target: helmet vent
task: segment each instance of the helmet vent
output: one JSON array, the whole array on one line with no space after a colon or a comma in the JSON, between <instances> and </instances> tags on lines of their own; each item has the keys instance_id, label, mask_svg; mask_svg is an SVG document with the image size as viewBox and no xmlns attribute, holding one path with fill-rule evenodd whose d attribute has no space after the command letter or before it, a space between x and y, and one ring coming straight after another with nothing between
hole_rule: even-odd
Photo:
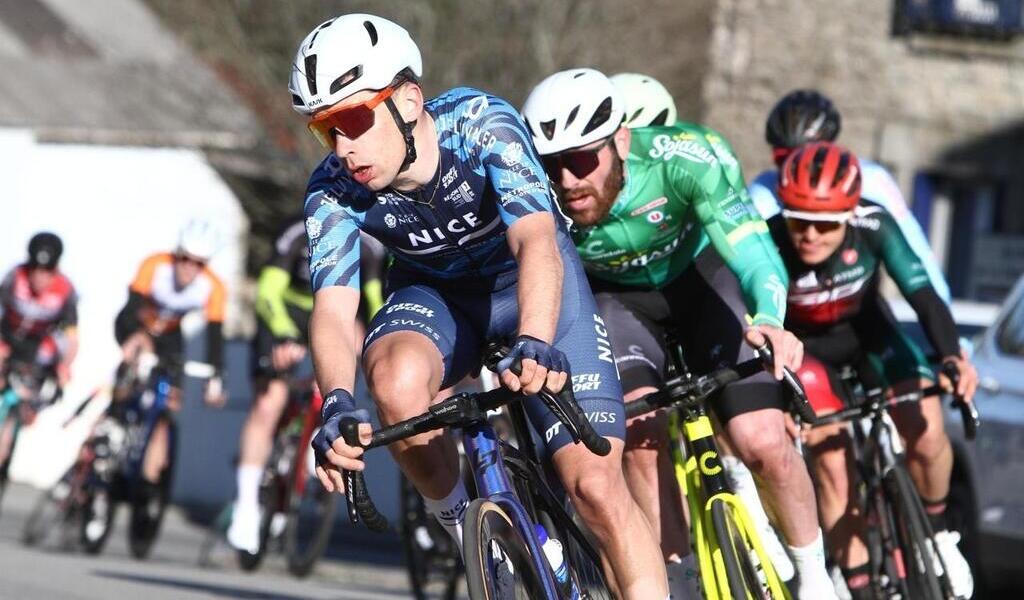
<instances>
[{"instance_id":1,"label":"helmet vent","mask_svg":"<svg viewBox=\"0 0 1024 600\"><path fill-rule=\"evenodd\" d=\"M586 135L602 125L610 119L612 107L612 97L606 97L597 108L590 120L584 128L581 135Z\"/></svg>"},{"instance_id":2,"label":"helmet vent","mask_svg":"<svg viewBox=\"0 0 1024 600\"><path fill-rule=\"evenodd\" d=\"M298 106L304 106L304 104L302 100L298 95L292 94L292 97L293 105Z\"/></svg>"},{"instance_id":3,"label":"helmet vent","mask_svg":"<svg viewBox=\"0 0 1024 600\"><path fill-rule=\"evenodd\" d=\"M375 26L369 21L364 21L363 25L367 32L370 38L371 45L376 46L378 39L378 34Z\"/></svg>"},{"instance_id":4,"label":"helmet vent","mask_svg":"<svg viewBox=\"0 0 1024 600\"><path fill-rule=\"evenodd\" d=\"M540 123L540 127L542 132L548 140L553 139L555 128L555 119L550 121Z\"/></svg>"},{"instance_id":5,"label":"helmet vent","mask_svg":"<svg viewBox=\"0 0 1024 600\"><path fill-rule=\"evenodd\" d=\"M627 123L631 123L639 117L643 110L642 106L636 110L626 121Z\"/></svg>"},{"instance_id":6,"label":"helmet vent","mask_svg":"<svg viewBox=\"0 0 1024 600\"><path fill-rule=\"evenodd\" d=\"M663 110L651 121L650 126L663 126L667 124L669 110L667 108Z\"/></svg>"},{"instance_id":7,"label":"helmet vent","mask_svg":"<svg viewBox=\"0 0 1024 600\"><path fill-rule=\"evenodd\" d=\"M330 87L329 93L333 94L339 91L342 87L362 76L362 65L357 65L333 81Z\"/></svg>"},{"instance_id":8,"label":"helmet vent","mask_svg":"<svg viewBox=\"0 0 1024 600\"><path fill-rule=\"evenodd\" d=\"M324 30L333 23L335 19L332 19L322 24L316 30L309 42L307 49L312 49L313 44L320 31Z\"/></svg>"},{"instance_id":9,"label":"helmet vent","mask_svg":"<svg viewBox=\"0 0 1024 600\"><path fill-rule=\"evenodd\" d=\"M312 96L317 94L316 74L317 56L316 54L312 54L305 57L305 74L309 91Z\"/></svg>"},{"instance_id":10,"label":"helmet vent","mask_svg":"<svg viewBox=\"0 0 1024 600\"><path fill-rule=\"evenodd\" d=\"M570 112L565 123L565 127L568 128L575 119L578 114L580 106L576 105Z\"/></svg>"}]
</instances>

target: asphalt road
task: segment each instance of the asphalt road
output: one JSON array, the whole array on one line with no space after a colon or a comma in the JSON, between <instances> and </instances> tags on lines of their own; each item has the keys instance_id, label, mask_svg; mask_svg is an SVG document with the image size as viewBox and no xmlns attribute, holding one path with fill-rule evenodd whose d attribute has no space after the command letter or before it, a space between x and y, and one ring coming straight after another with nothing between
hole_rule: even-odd
<instances>
[{"instance_id":1,"label":"asphalt road","mask_svg":"<svg viewBox=\"0 0 1024 600\"><path fill-rule=\"evenodd\" d=\"M310 577L300 581L289 575L280 556L269 556L258 572L251 574L240 571L234 562L234 555L221 541L213 547L207 566L199 566L200 549L207 535L206 530L189 522L178 508L169 511L158 541L149 559L141 562L130 557L126 541L127 511L121 511L114 531L102 555L94 556L60 549L56 541L41 549L25 548L20 541L21 530L39 492L31 488L12 484L5 495L0 516L0 599L51 599L72 600L126 598L151 600L212 598L269 599L396 600L410 597L404 571L398 562L394 545L385 543L376 546L349 544L358 551L335 547L330 552L341 557L322 561Z\"/></svg>"}]
</instances>

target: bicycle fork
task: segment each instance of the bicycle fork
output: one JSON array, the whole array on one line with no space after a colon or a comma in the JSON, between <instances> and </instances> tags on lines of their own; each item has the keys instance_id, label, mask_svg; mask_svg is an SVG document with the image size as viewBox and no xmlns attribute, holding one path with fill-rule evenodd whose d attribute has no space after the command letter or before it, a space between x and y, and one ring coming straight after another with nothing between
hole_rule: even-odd
<instances>
[{"instance_id":1,"label":"bicycle fork","mask_svg":"<svg viewBox=\"0 0 1024 600\"><path fill-rule=\"evenodd\" d=\"M695 538L693 544L696 550L706 598L732 598L719 548L731 540L717 540L711 520L711 507L714 502L719 501L727 505L734 515L739 534L753 549L763 570L771 597L778 599L790 599L788 589L782 583L743 502L733 491L722 466L710 419L704 414L685 421L682 428L688 445L689 456L684 459L678 440L680 431L678 414L672 411L668 427L673 441L672 454L681 491L687 499Z\"/></svg>"}]
</instances>

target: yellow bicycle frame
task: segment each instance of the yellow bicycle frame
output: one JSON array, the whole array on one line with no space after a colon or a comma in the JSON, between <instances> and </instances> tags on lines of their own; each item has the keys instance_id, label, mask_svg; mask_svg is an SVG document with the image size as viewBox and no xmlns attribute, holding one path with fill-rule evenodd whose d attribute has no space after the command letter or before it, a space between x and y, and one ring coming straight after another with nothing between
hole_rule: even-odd
<instances>
[{"instance_id":1,"label":"yellow bicycle frame","mask_svg":"<svg viewBox=\"0 0 1024 600\"><path fill-rule=\"evenodd\" d=\"M701 414L695 421L687 421L680 426L680 417L678 411L671 411L669 419L670 446L676 477L682 493L686 497L689 508L694 547L697 554L705 596L709 600L732 600L720 544L715 534L711 514L712 501L722 501L731 507L741 536L747 545L754 550L763 569L772 598L791 600L789 590L780 579L740 498L732 492L721 492L705 499L702 483L702 475L714 476L722 470L715 451L705 451L702 456L684 456L680 438L684 433L691 449L695 441L714 436L710 417ZM748 551L741 547L740 552Z\"/></svg>"}]
</instances>

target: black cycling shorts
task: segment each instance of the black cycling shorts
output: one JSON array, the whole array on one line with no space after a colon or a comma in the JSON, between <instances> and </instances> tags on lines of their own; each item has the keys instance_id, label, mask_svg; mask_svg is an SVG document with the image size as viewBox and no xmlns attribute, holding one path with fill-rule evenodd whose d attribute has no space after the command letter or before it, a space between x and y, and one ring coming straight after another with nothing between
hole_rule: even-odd
<instances>
[{"instance_id":1,"label":"black cycling shorts","mask_svg":"<svg viewBox=\"0 0 1024 600\"><path fill-rule=\"evenodd\" d=\"M254 378L263 379L275 379L284 376L273 369L272 353L274 345L278 341L260 317L257 321L257 330L252 349L252 373ZM289 316L299 330L299 338L294 341L308 348L309 342L309 321L311 313L292 304L284 303Z\"/></svg>"},{"instance_id":2,"label":"black cycling shorts","mask_svg":"<svg viewBox=\"0 0 1024 600\"><path fill-rule=\"evenodd\" d=\"M703 251L679 277L660 290L634 288L591 279L599 309L608 329L623 389L627 393L642 387L658 387L663 381L667 365L664 339L667 328L671 328L679 339L688 368L697 375L754 358L753 350L743 341L747 311L737 278L710 246ZM786 408L781 386L766 371L729 385L710 404L723 422L744 413L767 408Z\"/></svg>"}]
</instances>

